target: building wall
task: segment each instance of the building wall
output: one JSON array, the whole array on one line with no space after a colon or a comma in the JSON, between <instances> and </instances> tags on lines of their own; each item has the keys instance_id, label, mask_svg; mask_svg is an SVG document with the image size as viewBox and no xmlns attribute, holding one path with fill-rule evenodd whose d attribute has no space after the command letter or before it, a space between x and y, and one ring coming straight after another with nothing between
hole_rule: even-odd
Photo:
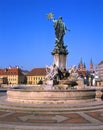
<instances>
[{"instance_id":1,"label":"building wall","mask_svg":"<svg viewBox=\"0 0 103 130\"><path fill-rule=\"evenodd\" d=\"M8 84L18 84L18 75L8 75Z\"/></svg>"},{"instance_id":2,"label":"building wall","mask_svg":"<svg viewBox=\"0 0 103 130\"><path fill-rule=\"evenodd\" d=\"M27 78L27 84L34 84L34 85L44 81L46 74L46 68L36 68L32 69L29 73L28 71Z\"/></svg>"},{"instance_id":3,"label":"building wall","mask_svg":"<svg viewBox=\"0 0 103 130\"><path fill-rule=\"evenodd\" d=\"M98 78L96 80L96 85L99 86L103 86L103 61L101 61L96 67L96 75Z\"/></svg>"},{"instance_id":4,"label":"building wall","mask_svg":"<svg viewBox=\"0 0 103 130\"><path fill-rule=\"evenodd\" d=\"M7 77L0 77L0 84L7 84L8 82Z\"/></svg>"},{"instance_id":5,"label":"building wall","mask_svg":"<svg viewBox=\"0 0 103 130\"><path fill-rule=\"evenodd\" d=\"M26 83L25 78L26 80L26 76L18 76L18 84L21 84Z\"/></svg>"},{"instance_id":6,"label":"building wall","mask_svg":"<svg viewBox=\"0 0 103 130\"><path fill-rule=\"evenodd\" d=\"M27 84L38 84L40 82L38 81L43 81L45 78L45 76L27 76Z\"/></svg>"},{"instance_id":7,"label":"building wall","mask_svg":"<svg viewBox=\"0 0 103 130\"><path fill-rule=\"evenodd\" d=\"M9 84L19 84L24 83L25 77L25 75L23 75L20 69L15 67L16 68L12 68L0 69L0 78L6 78L7 79L6 83ZM2 84L5 83L2 79L1 83L2 81Z\"/></svg>"},{"instance_id":8,"label":"building wall","mask_svg":"<svg viewBox=\"0 0 103 130\"><path fill-rule=\"evenodd\" d=\"M103 64L99 65L98 65L96 69L97 72L99 76L99 78L103 80Z\"/></svg>"}]
</instances>

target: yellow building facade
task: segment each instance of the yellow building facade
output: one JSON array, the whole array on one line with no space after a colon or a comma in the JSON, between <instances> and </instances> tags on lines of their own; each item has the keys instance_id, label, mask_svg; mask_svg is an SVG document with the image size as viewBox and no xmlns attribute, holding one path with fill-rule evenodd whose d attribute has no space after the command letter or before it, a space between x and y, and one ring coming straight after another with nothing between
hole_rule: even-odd
<instances>
[{"instance_id":1,"label":"yellow building facade","mask_svg":"<svg viewBox=\"0 0 103 130\"><path fill-rule=\"evenodd\" d=\"M41 85L44 80L46 75L46 69L44 68L35 68L31 70L27 75L27 84L36 84L34 85L41 83Z\"/></svg>"},{"instance_id":2,"label":"yellow building facade","mask_svg":"<svg viewBox=\"0 0 103 130\"><path fill-rule=\"evenodd\" d=\"M25 75L22 73L21 69L17 68L19 67L16 67L12 68L0 69L0 75L1 83L4 84L20 84L24 83L25 79ZM5 79L7 80L4 80Z\"/></svg>"}]
</instances>

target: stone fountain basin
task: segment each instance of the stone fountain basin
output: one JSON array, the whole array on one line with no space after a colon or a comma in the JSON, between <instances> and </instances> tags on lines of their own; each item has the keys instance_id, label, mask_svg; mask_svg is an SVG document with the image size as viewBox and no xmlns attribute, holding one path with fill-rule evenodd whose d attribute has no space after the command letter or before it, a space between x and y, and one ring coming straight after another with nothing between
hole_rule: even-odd
<instances>
[{"instance_id":1,"label":"stone fountain basin","mask_svg":"<svg viewBox=\"0 0 103 130\"><path fill-rule=\"evenodd\" d=\"M22 88L23 89L18 88L20 89L12 89L7 91L7 100L11 102L29 103L40 104L44 103L45 104L49 104L53 103L54 104L61 103L65 104L63 103L77 103L93 101L95 100L95 89L83 89L75 90L77 89L65 90L39 90L24 88L26 89Z\"/></svg>"}]
</instances>

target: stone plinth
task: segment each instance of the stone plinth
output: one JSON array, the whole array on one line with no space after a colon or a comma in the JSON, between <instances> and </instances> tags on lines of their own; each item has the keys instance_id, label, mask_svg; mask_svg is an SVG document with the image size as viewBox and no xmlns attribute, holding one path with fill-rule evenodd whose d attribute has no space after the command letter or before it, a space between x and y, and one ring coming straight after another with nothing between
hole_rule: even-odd
<instances>
[{"instance_id":1,"label":"stone plinth","mask_svg":"<svg viewBox=\"0 0 103 130\"><path fill-rule=\"evenodd\" d=\"M54 57L54 63L58 68L63 69L61 68L66 68L66 55L62 54L55 54Z\"/></svg>"}]
</instances>

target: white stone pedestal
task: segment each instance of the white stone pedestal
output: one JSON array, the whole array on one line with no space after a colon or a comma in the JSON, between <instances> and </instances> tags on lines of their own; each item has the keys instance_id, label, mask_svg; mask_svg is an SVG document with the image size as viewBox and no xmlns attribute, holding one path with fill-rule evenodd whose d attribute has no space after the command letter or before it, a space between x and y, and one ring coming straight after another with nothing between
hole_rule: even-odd
<instances>
[{"instance_id":1,"label":"white stone pedestal","mask_svg":"<svg viewBox=\"0 0 103 130\"><path fill-rule=\"evenodd\" d=\"M66 68L66 55L62 54L55 54L54 57L54 63L58 68L63 69L61 68Z\"/></svg>"}]
</instances>

